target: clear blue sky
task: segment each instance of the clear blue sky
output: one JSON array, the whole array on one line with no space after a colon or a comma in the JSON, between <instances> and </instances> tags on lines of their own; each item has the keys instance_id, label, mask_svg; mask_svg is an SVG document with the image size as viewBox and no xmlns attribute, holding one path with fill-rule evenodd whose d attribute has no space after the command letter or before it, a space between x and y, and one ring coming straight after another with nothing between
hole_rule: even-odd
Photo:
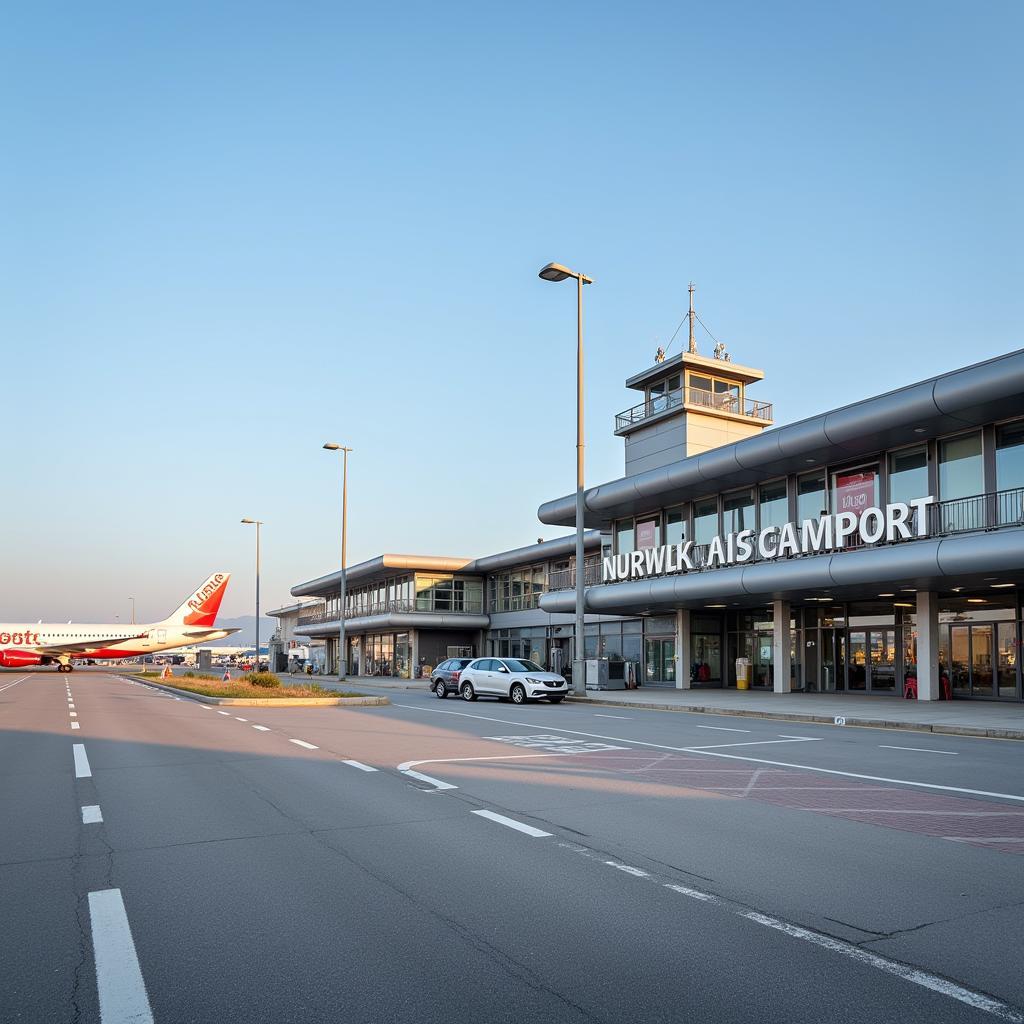
<instances>
[{"instance_id":1,"label":"clear blue sky","mask_svg":"<svg viewBox=\"0 0 1024 1024\"><path fill-rule=\"evenodd\" d=\"M535 277L549 259L580 267L598 282L587 293L588 482L621 475L621 441L611 434L613 414L633 402L622 380L649 362L680 321L692 277L702 318L738 360L766 368L761 391L783 423L1022 345L1022 5L1012 3L467 4L25 4L7 10L0 46L0 343L4 364L1 619L125 617L133 593L142 619L164 615L214 568L237 573L223 610L233 616L251 609L253 533L238 518L264 518L264 608L285 602L290 584L333 569L339 556L340 464L319 447L328 438L351 444L350 560L392 551L479 555L554 535L536 521L537 505L574 487L574 294Z\"/></svg>"}]
</instances>

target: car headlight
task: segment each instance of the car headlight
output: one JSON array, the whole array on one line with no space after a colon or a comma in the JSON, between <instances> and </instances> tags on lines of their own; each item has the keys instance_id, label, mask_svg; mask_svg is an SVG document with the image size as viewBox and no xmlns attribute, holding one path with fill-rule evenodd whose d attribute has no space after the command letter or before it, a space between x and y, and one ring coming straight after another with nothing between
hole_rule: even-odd
<instances>
[{"instance_id":1,"label":"car headlight","mask_svg":"<svg viewBox=\"0 0 1024 1024\"><path fill-rule=\"evenodd\" d=\"M530 677L527 677L527 682L536 685L544 685L544 680L534 678Z\"/></svg>"}]
</instances>

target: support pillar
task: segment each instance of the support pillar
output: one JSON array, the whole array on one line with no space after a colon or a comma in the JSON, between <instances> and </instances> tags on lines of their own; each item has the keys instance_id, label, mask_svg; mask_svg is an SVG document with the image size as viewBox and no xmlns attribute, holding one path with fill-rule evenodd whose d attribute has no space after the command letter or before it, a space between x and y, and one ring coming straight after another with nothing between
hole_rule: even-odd
<instances>
[{"instance_id":1,"label":"support pillar","mask_svg":"<svg viewBox=\"0 0 1024 1024\"><path fill-rule=\"evenodd\" d=\"M693 661L691 647L691 636L690 609L676 609L676 631L675 648L676 672L675 687L679 689L690 689L692 684L691 674Z\"/></svg>"},{"instance_id":2,"label":"support pillar","mask_svg":"<svg viewBox=\"0 0 1024 1024\"><path fill-rule=\"evenodd\" d=\"M777 693L790 693L792 688L791 683L791 636L790 619L791 615L790 602L776 599L772 604L773 614L773 690Z\"/></svg>"},{"instance_id":3,"label":"support pillar","mask_svg":"<svg viewBox=\"0 0 1024 1024\"><path fill-rule=\"evenodd\" d=\"M417 629L410 629L409 633L410 651L410 679L414 679L418 678L419 661L419 638Z\"/></svg>"},{"instance_id":4,"label":"support pillar","mask_svg":"<svg viewBox=\"0 0 1024 1024\"><path fill-rule=\"evenodd\" d=\"M938 607L938 596L935 592L917 591L917 688L919 700L938 700L940 692Z\"/></svg>"}]
</instances>

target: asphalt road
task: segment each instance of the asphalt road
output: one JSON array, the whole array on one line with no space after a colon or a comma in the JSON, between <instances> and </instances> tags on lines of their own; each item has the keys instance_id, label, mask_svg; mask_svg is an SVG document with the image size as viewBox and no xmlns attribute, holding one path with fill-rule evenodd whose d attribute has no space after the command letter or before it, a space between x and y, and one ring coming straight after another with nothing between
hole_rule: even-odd
<instances>
[{"instance_id":1,"label":"asphalt road","mask_svg":"<svg viewBox=\"0 0 1024 1024\"><path fill-rule=\"evenodd\" d=\"M215 708L98 671L0 673L0 1021L156 1022L814 1021L1024 1021L1024 748L1019 743L576 705L514 707L491 701L439 700L425 691L390 691L392 708Z\"/></svg>"}]
</instances>

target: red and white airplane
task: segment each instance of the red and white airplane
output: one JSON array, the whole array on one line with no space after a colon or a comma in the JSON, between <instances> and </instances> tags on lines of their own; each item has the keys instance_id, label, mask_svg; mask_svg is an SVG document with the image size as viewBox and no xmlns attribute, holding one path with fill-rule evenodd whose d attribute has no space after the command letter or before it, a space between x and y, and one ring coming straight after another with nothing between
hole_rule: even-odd
<instances>
[{"instance_id":1,"label":"red and white airplane","mask_svg":"<svg viewBox=\"0 0 1024 1024\"><path fill-rule=\"evenodd\" d=\"M39 622L33 625L0 623L0 666L10 668L56 664L59 672L71 672L73 659L109 659L131 658L179 647L220 639L235 633L238 629L218 629L213 626L230 577L230 573L214 573L168 618L154 624L59 624Z\"/></svg>"}]
</instances>

